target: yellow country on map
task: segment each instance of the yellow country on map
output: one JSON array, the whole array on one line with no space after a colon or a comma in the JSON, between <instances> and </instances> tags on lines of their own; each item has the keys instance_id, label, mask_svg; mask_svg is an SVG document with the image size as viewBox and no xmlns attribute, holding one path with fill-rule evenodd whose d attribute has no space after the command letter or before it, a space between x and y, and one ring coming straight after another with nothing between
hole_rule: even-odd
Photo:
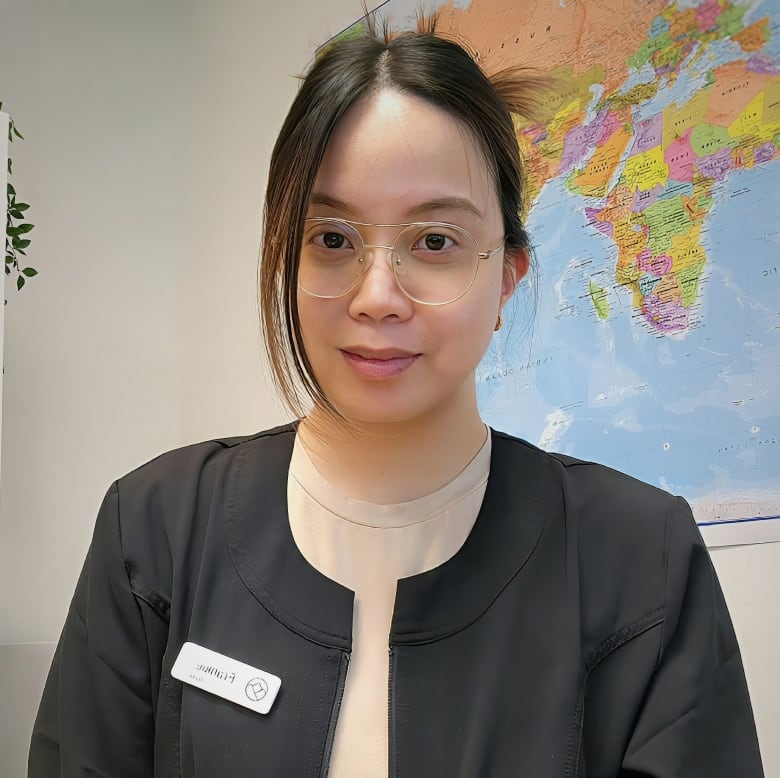
<instances>
[{"instance_id":1,"label":"yellow country on map","mask_svg":"<svg viewBox=\"0 0 780 778\"><path fill-rule=\"evenodd\" d=\"M580 102L575 100L569 102L559 110L555 114L545 126L547 133L547 143L554 141L558 153L554 156L559 160L563 150L563 138L568 131L573 127L582 124L584 116Z\"/></svg>"},{"instance_id":2,"label":"yellow country on map","mask_svg":"<svg viewBox=\"0 0 780 778\"><path fill-rule=\"evenodd\" d=\"M669 168L664 159L663 150L659 145L645 152L634 155L628 158L625 165L623 176L626 183L631 189L644 191L652 189L657 186L665 184L669 176Z\"/></svg>"},{"instance_id":3,"label":"yellow country on map","mask_svg":"<svg viewBox=\"0 0 780 778\"><path fill-rule=\"evenodd\" d=\"M698 265L706 261L706 253L700 241L701 225L693 225L686 231L673 236L666 252L673 260L673 269L678 272L688 267Z\"/></svg>"},{"instance_id":4,"label":"yellow country on map","mask_svg":"<svg viewBox=\"0 0 780 778\"><path fill-rule=\"evenodd\" d=\"M691 100L679 107L674 103L663 110L663 139L662 144L664 149L684 133L687 129L691 128L704 121L708 111L709 103L709 96L707 90L701 90L694 95Z\"/></svg>"},{"instance_id":5,"label":"yellow country on map","mask_svg":"<svg viewBox=\"0 0 780 778\"><path fill-rule=\"evenodd\" d=\"M764 91L761 91L753 98L739 115L735 121L729 126L729 133L732 137L751 136L755 137L761 140L768 140L775 134L770 131L769 126L763 123L764 113Z\"/></svg>"}]
</instances>

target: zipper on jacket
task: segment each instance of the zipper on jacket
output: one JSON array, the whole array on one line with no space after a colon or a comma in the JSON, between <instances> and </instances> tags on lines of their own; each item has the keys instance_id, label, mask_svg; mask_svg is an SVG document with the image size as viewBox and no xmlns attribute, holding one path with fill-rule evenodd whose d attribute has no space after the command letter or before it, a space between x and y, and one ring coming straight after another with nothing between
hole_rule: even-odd
<instances>
[{"instance_id":1,"label":"zipper on jacket","mask_svg":"<svg viewBox=\"0 0 780 778\"><path fill-rule=\"evenodd\" d=\"M395 653L391 645L389 651L388 684L388 774L389 778L396 778L395 742L396 740L396 728L394 698L394 675Z\"/></svg>"},{"instance_id":2,"label":"zipper on jacket","mask_svg":"<svg viewBox=\"0 0 780 778\"><path fill-rule=\"evenodd\" d=\"M342 652L337 688L333 706L330 717L323 756L321 778L327 778L330 766L336 728L344 692L348 668L350 660L350 656L349 652Z\"/></svg>"}]
</instances>

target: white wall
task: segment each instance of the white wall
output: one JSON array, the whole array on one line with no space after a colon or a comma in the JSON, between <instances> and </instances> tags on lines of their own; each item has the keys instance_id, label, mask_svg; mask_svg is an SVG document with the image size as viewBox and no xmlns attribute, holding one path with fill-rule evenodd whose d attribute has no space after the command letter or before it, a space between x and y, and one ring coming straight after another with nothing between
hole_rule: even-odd
<instances>
[{"instance_id":1,"label":"white wall","mask_svg":"<svg viewBox=\"0 0 780 778\"><path fill-rule=\"evenodd\" d=\"M190 157L195 163L192 216L188 226L197 247L188 258L182 282L184 335L181 341L183 391L182 398L182 434L186 441L265 428L289 417L270 390L261 353L257 307L257 273L262 203L271 148L299 82L293 76L300 73L310 61L316 46L354 21L361 14L360 0L295 0L280 2L236 0L226 3L200 0L195 24L198 56L192 64L197 93L192 124Z\"/></svg>"},{"instance_id":2,"label":"white wall","mask_svg":"<svg viewBox=\"0 0 780 778\"><path fill-rule=\"evenodd\" d=\"M0 112L0 196L7 191L7 169L8 159L7 155L8 145L8 132L10 120L8 114L4 112ZM5 312L4 297L3 299L3 305L0 309L0 367L3 363L4 325ZM2 370L0 370L0 437L2 429L2 385L3 381ZM7 219L7 200L3 200L3 205L0 209L0 214L5 214ZM1 466L1 456L0 458L0 468Z\"/></svg>"},{"instance_id":3,"label":"white wall","mask_svg":"<svg viewBox=\"0 0 780 778\"><path fill-rule=\"evenodd\" d=\"M0 95L27 139L12 144L13 180L20 197L31 204L30 263L41 271L18 295L9 283L5 334L0 539L0 774L13 778L23 775L27 741L43 678L86 549L99 500L111 479L180 440L180 365L177 310L186 208L180 185L183 90L177 88L184 74L183 40L176 37L176 15L187 3L16 0L0 4Z\"/></svg>"},{"instance_id":4,"label":"white wall","mask_svg":"<svg viewBox=\"0 0 780 778\"><path fill-rule=\"evenodd\" d=\"M711 555L725 595L740 644L757 725L766 778L780 778L780 740L777 735L780 730L780 597L780 542L747 546L724 547L711 550Z\"/></svg>"},{"instance_id":5,"label":"white wall","mask_svg":"<svg viewBox=\"0 0 780 778\"><path fill-rule=\"evenodd\" d=\"M256 279L260 208L271 143L297 85L291 75L303 69L316 45L360 14L359 0L288 0L283 3L198 0L70 0L0 0L0 96L27 138L13 145L14 181L21 196L32 204L30 261L42 273L18 295L11 288L6 309L0 525L0 776L23 776L29 734L43 681L85 552L101 497L112 479L166 449L206 436L246 432L281 421L284 413L268 391L257 340Z\"/></svg>"},{"instance_id":6,"label":"white wall","mask_svg":"<svg viewBox=\"0 0 780 778\"><path fill-rule=\"evenodd\" d=\"M180 440L180 367L177 306L186 218L179 178L184 163L178 140L182 132L182 43L165 32L175 26L175 4L76 1L62 4L26 0L6 5L0 30L0 93L26 138L11 145L17 194L31 205L29 220L36 224L27 257L41 272L19 293L7 288L2 495L0 570L13 572L14 587L0 588L3 611L12 614L0 624L0 637L4 643L53 640L69 598L69 590L86 545L99 496L117 474ZM23 591L35 607L19 608L18 592Z\"/></svg>"},{"instance_id":7,"label":"white wall","mask_svg":"<svg viewBox=\"0 0 780 778\"><path fill-rule=\"evenodd\" d=\"M291 75L302 70L316 45L360 13L359 0L227 0L134 0L70 0L0 0L0 96L28 138L14 146L15 184L32 206L31 262L42 271L18 296L10 289L6 318L0 525L0 776L23 776L27 740L46 668L84 555L100 497L112 479L164 449L204 437L247 432L277 423L286 416L269 390L259 346L255 283L262 197L271 144L297 86ZM714 555L743 647L769 777L780 775L777 650L780 634L780 545L717 550Z\"/></svg>"}]
</instances>

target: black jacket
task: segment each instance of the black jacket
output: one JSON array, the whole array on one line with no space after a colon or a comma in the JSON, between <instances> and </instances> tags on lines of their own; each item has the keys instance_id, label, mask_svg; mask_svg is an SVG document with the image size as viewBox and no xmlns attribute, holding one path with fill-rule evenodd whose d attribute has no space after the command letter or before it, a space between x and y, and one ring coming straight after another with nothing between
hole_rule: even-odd
<instances>
[{"instance_id":1,"label":"black jacket","mask_svg":"<svg viewBox=\"0 0 780 778\"><path fill-rule=\"evenodd\" d=\"M431 571L399 582L390 640L389 775L393 778L534 778L640 776L659 778L757 778L763 774L739 650L713 567L685 502L609 469L544 452L504 434L493 431L491 469L482 508L467 542L451 560ZM250 438L204 443L166 454L116 482L107 494L47 682L31 742L30 777L88 776L148 778L152 776L309 778L326 774L350 654L353 593L312 569L294 545L286 511L286 482L295 428L283 427ZM270 714L263 716L171 678L171 667L184 641L191 641L280 676L282 688Z\"/></svg>"}]
</instances>

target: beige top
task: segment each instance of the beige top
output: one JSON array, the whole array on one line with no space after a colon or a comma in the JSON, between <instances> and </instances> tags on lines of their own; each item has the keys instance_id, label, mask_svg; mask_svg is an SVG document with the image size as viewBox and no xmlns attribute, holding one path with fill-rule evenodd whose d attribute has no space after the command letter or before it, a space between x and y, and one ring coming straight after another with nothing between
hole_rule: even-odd
<instances>
[{"instance_id":1,"label":"beige top","mask_svg":"<svg viewBox=\"0 0 780 778\"><path fill-rule=\"evenodd\" d=\"M398 579L412 576L441 565L460 549L472 529L484 495L490 464L490 434L476 456L455 479L429 496L399 504L377 504L351 499L339 493L319 474L300 441L296 437L288 480L288 507L293 537L304 558L321 573L355 592L351 657L331 758L329 778L388 778L388 706L389 636Z\"/></svg>"}]
</instances>

